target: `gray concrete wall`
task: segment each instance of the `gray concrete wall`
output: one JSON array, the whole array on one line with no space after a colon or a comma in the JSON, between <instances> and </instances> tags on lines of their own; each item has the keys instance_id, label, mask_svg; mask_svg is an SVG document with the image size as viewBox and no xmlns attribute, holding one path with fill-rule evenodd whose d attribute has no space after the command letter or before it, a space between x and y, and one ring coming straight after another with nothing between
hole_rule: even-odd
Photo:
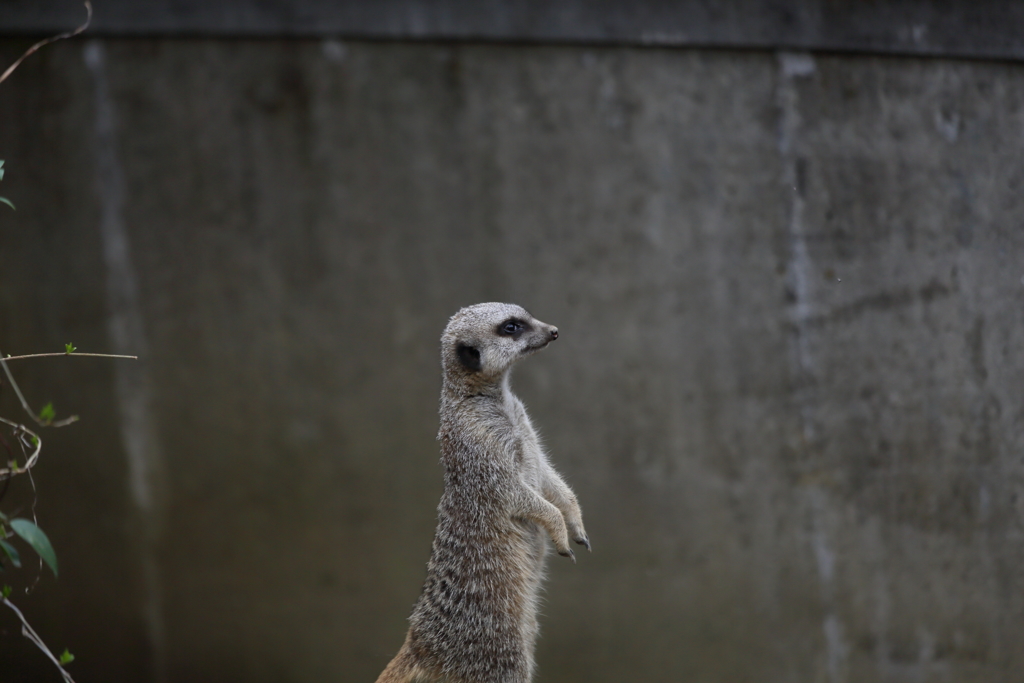
<instances>
[{"instance_id":1,"label":"gray concrete wall","mask_svg":"<svg viewBox=\"0 0 1024 683\"><path fill-rule=\"evenodd\" d=\"M37 477L39 522L51 533L64 567L59 582L45 576L22 603L46 640L76 653L76 681L371 681L398 647L425 568L441 481L436 445L437 339L448 315L464 304L491 299L518 301L563 331L558 343L523 366L515 379L557 463L580 496L595 550L573 566L554 557L547 593L537 681L902 682L1010 683L1023 667L1024 407L1024 174L1024 70L1012 64L701 50L294 41L104 40L58 44L36 56L0 88L0 153L8 173L0 189L19 209L0 213L0 343L5 354L60 349L70 340L83 350L139 350L137 365L61 358L16 367L29 395L83 421L48 437ZM0 623L5 682L54 677L4 614ZM7 63L28 43L7 40L0 52ZM15 413L9 390L0 408Z\"/></svg>"},{"instance_id":2,"label":"gray concrete wall","mask_svg":"<svg viewBox=\"0 0 1024 683\"><path fill-rule=\"evenodd\" d=\"M831 0L377 0L146 0L104 0L96 3L90 34L103 36L332 37L367 39L510 41L526 43L567 43L841 51L1024 60L1024 4L1002 0L875 0L868 2L839 2ZM0 4L0 35L60 33L80 24L86 13L82 2L76 0L6 0Z\"/></svg>"}]
</instances>

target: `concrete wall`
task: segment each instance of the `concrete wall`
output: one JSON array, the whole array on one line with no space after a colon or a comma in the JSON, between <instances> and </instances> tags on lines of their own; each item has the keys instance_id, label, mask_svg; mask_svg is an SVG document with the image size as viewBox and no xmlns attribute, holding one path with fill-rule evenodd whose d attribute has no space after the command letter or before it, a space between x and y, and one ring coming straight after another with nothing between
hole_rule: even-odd
<instances>
[{"instance_id":1,"label":"concrete wall","mask_svg":"<svg viewBox=\"0 0 1024 683\"><path fill-rule=\"evenodd\" d=\"M700 50L323 41L107 40L60 43L37 55L0 88L0 151L8 174L0 188L19 208L0 212L0 346L5 354L62 349L139 352L139 363L63 359L27 362L14 368L35 403L82 415L80 424L46 435L36 509L63 562L59 582L44 574L30 597L15 595L48 643L73 650L76 681L371 681L399 646L423 574L441 482L436 449L437 339L448 315L462 305L491 299L518 301L563 332L557 344L522 366L515 379L557 463L580 496L595 549L574 565L552 558L537 682L1015 682L1023 665L1024 361L1024 141L1024 71L1017 64ZM3 681L49 680L56 677L2 614ZM7 39L0 54L9 63L28 42ZM31 499L24 480L3 505ZM3 414L17 413L5 386Z\"/></svg>"},{"instance_id":2,"label":"concrete wall","mask_svg":"<svg viewBox=\"0 0 1024 683\"><path fill-rule=\"evenodd\" d=\"M746 49L818 50L1024 60L1024 4L1000 0L873 0L869 2L838 2L834 0L372 0L151 0L104 0L96 3L90 35L112 36L239 37L342 37L352 39L457 40L511 41L521 43L570 43ZM82 23L86 13L82 0L4 0L0 5L0 34L58 34Z\"/></svg>"}]
</instances>

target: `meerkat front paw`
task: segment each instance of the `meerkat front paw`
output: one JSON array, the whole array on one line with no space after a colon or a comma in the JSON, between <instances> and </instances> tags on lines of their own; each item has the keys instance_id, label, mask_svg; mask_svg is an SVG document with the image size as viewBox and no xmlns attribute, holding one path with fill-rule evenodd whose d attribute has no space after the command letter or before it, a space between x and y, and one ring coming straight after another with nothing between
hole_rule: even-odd
<instances>
[{"instance_id":1,"label":"meerkat front paw","mask_svg":"<svg viewBox=\"0 0 1024 683\"><path fill-rule=\"evenodd\" d=\"M564 557L569 557L572 561L574 565L576 563L575 556L571 548L566 547L564 550L558 550L558 553Z\"/></svg>"},{"instance_id":2,"label":"meerkat front paw","mask_svg":"<svg viewBox=\"0 0 1024 683\"><path fill-rule=\"evenodd\" d=\"M583 527L581 520L570 520L567 525L569 532L574 542L578 544L586 547L588 551L591 551L591 545L588 536Z\"/></svg>"},{"instance_id":3,"label":"meerkat front paw","mask_svg":"<svg viewBox=\"0 0 1024 683\"><path fill-rule=\"evenodd\" d=\"M560 528L556 532L551 534L551 539L555 546L555 548L559 555L570 558L575 565L575 556L569 544L570 533L565 524L559 524Z\"/></svg>"}]
</instances>

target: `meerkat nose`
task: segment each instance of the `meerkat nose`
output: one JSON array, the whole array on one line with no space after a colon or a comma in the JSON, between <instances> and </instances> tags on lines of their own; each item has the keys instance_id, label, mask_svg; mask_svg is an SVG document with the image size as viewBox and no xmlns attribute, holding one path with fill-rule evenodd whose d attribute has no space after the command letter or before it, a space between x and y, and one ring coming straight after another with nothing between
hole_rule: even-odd
<instances>
[{"instance_id":1,"label":"meerkat nose","mask_svg":"<svg viewBox=\"0 0 1024 683\"><path fill-rule=\"evenodd\" d=\"M550 331L550 336L552 340L557 339L559 335L558 330L558 329L553 327Z\"/></svg>"}]
</instances>

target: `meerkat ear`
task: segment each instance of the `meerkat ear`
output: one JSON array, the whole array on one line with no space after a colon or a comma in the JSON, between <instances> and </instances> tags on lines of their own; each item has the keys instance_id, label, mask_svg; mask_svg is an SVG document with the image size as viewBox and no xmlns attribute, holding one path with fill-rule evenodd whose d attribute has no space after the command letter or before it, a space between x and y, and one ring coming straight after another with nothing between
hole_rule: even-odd
<instances>
[{"instance_id":1,"label":"meerkat ear","mask_svg":"<svg viewBox=\"0 0 1024 683\"><path fill-rule=\"evenodd\" d=\"M482 367L480 352L478 349L463 343L459 343L456 350L459 359L464 366L471 371L479 371Z\"/></svg>"}]
</instances>

